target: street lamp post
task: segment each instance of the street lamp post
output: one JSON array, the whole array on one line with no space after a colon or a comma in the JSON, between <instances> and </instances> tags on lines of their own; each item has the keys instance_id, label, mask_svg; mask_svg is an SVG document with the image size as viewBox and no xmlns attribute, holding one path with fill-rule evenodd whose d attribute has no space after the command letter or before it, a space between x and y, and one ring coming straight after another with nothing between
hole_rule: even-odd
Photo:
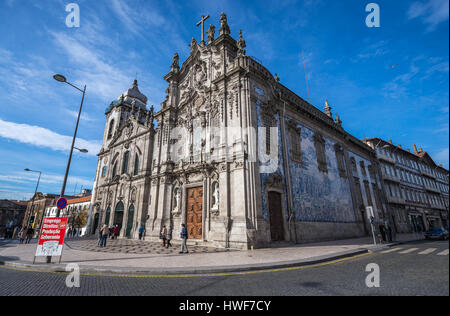
<instances>
[{"instance_id":1,"label":"street lamp post","mask_svg":"<svg viewBox=\"0 0 450 316\"><path fill-rule=\"evenodd\" d=\"M68 82L66 78L62 75L58 74L56 74L52 77L59 82L67 83L69 85L82 92L82 98L80 106L75 129L69 156L68 164L67 165L63 183L61 192L60 197L63 197L65 192L65 188L67 183L67 180L71 162L73 152L74 148L75 148L81 152L87 152L87 150L83 149L79 149L74 146L76 138L81 114L86 90L86 85L85 85L83 90ZM57 213L57 217L61 216L60 215L60 210L58 209Z\"/></svg>"},{"instance_id":2,"label":"street lamp post","mask_svg":"<svg viewBox=\"0 0 450 316\"><path fill-rule=\"evenodd\" d=\"M78 115L74 133L68 161L65 174L61 191L60 197L64 197L67 180L69 173L73 150L76 149L83 153L89 152L85 149L80 149L75 147L75 142L77 134L80 119L84 100L86 91L86 84L83 90L68 82L64 75L56 74L52 77L59 82L66 83L81 92L82 92L82 97ZM51 263L51 256L47 256L47 263ZM61 211L58 209L56 217L60 217Z\"/></svg>"},{"instance_id":3,"label":"street lamp post","mask_svg":"<svg viewBox=\"0 0 450 316\"><path fill-rule=\"evenodd\" d=\"M29 221L31 216L31 212L33 211L35 197L36 197L37 192L40 181L40 179L42 172L40 171L31 170L27 168L25 169L24 170L28 172L32 172L39 173L39 175L35 190L33 197L32 204L30 208L30 215L27 220L27 224L26 226L28 229L29 225Z\"/></svg>"}]
</instances>

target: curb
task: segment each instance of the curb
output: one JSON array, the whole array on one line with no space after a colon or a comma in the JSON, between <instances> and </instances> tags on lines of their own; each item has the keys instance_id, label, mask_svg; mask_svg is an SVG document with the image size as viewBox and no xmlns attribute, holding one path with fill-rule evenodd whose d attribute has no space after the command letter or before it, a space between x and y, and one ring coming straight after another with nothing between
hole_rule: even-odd
<instances>
[{"instance_id":1,"label":"curb","mask_svg":"<svg viewBox=\"0 0 450 316\"><path fill-rule=\"evenodd\" d=\"M127 267L128 268L106 267L93 267L79 265L81 274L107 273L115 275L137 275L160 276L170 276L212 274L239 273L251 272L299 267L334 261L340 259L348 258L369 253L369 249L358 249L354 250L336 253L329 255L314 257L306 259L271 263L240 265L230 266L175 268L156 268L152 269ZM33 264L26 262L0 261L0 266L26 270L32 272L43 272L66 273L66 264L57 264L50 266L43 264Z\"/></svg>"}]
</instances>

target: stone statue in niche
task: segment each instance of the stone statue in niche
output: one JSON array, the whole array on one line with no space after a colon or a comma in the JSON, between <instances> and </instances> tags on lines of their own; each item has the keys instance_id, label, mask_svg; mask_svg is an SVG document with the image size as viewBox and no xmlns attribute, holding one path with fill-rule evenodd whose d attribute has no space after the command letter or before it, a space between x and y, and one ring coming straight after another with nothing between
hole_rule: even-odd
<instances>
[{"instance_id":1,"label":"stone statue in niche","mask_svg":"<svg viewBox=\"0 0 450 316\"><path fill-rule=\"evenodd\" d=\"M218 213L219 209L219 186L218 182L214 182L212 189L212 204L211 211L215 213Z\"/></svg>"},{"instance_id":2,"label":"stone statue in niche","mask_svg":"<svg viewBox=\"0 0 450 316\"><path fill-rule=\"evenodd\" d=\"M175 189L174 193L173 208L172 213L175 215L179 215L181 212L181 192L179 188Z\"/></svg>"}]
</instances>

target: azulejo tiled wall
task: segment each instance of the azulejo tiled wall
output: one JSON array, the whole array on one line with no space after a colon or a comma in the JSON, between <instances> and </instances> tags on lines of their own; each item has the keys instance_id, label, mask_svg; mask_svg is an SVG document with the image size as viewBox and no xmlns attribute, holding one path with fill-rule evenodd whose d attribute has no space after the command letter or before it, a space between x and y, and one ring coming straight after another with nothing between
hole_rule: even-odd
<instances>
[{"instance_id":1,"label":"azulejo tiled wall","mask_svg":"<svg viewBox=\"0 0 450 316\"><path fill-rule=\"evenodd\" d=\"M291 179L293 202L293 206L297 221L324 222L340 222L347 223L356 221L352 201L350 186L348 177L340 177L337 166L336 154L334 148L335 143L329 139L325 137L325 151L328 173L319 171L316 153L313 139L315 132L299 123L297 127L301 128L301 138L302 162L298 163L289 159L289 164ZM288 140L288 152L290 145Z\"/></svg>"},{"instance_id":2,"label":"azulejo tiled wall","mask_svg":"<svg viewBox=\"0 0 450 316\"><path fill-rule=\"evenodd\" d=\"M267 200L265 182L267 182L274 173L277 173L281 176L284 189L283 190L283 203L286 210L287 210L286 189L286 180L284 167L284 160L282 148L281 134L280 123L280 119L279 114L275 114L275 118L277 126L277 136L278 142L276 148L277 148L278 158L276 159L271 159L268 163L260 162L260 168L265 167L262 169L270 169L274 172L266 173L260 173L261 180L262 194L262 211L264 219L268 221L268 202ZM260 101L257 101L257 111L258 127L262 127L263 125L261 121L261 110ZM264 151L265 146L264 139L260 129L259 134L259 152ZM286 214L286 221L288 218L288 214Z\"/></svg>"}]
</instances>

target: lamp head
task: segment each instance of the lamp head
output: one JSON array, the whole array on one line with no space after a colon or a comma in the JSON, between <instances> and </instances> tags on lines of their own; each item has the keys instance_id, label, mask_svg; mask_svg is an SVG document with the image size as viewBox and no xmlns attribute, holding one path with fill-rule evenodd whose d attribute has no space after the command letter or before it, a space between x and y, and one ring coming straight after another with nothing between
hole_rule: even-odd
<instances>
[{"instance_id":1,"label":"lamp head","mask_svg":"<svg viewBox=\"0 0 450 316\"><path fill-rule=\"evenodd\" d=\"M63 82L63 83L67 81L65 77L64 76L59 74L55 74L53 77L56 81Z\"/></svg>"}]
</instances>

